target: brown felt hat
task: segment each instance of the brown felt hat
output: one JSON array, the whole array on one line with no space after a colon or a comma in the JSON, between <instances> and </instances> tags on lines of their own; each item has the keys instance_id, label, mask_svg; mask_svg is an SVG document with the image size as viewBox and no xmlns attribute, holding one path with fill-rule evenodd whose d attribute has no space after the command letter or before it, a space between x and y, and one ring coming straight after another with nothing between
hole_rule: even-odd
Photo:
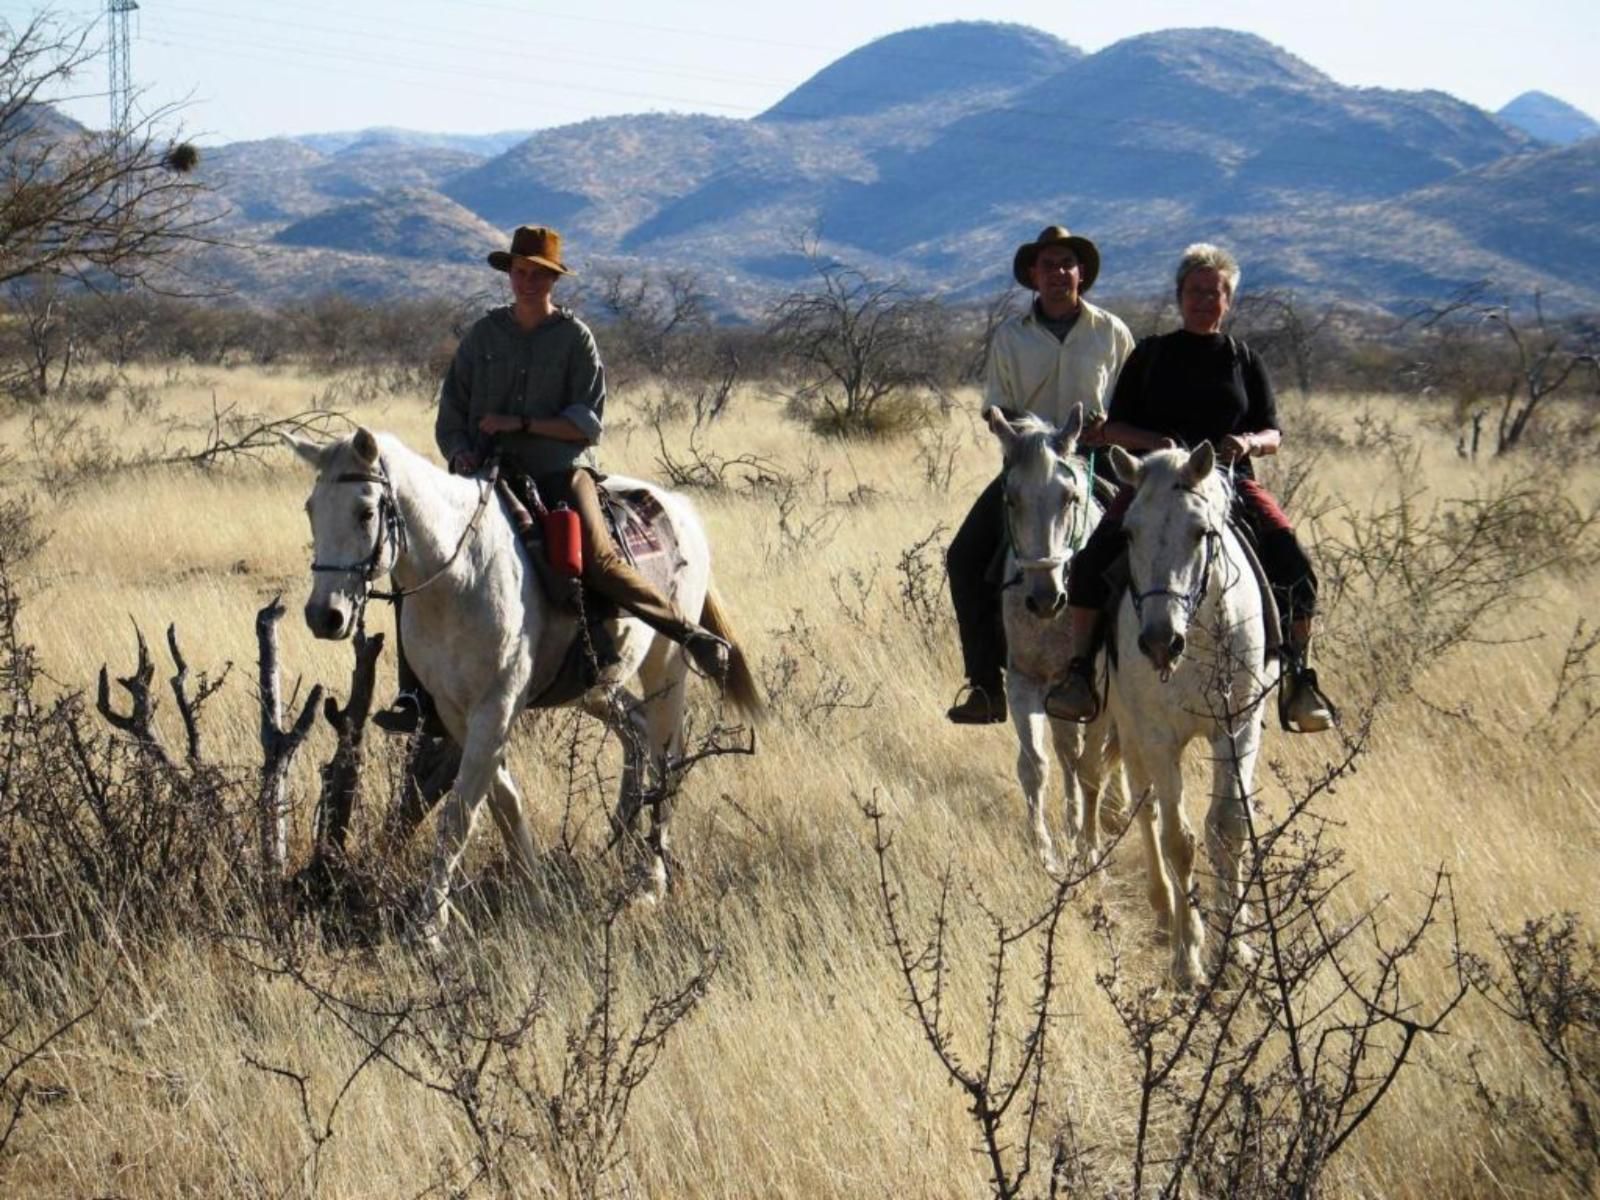
<instances>
[{"instance_id":1,"label":"brown felt hat","mask_svg":"<svg viewBox=\"0 0 1600 1200\"><path fill-rule=\"evenodd\" d=\"M1086 238L1071 234L1064 226L1052 225L1042 230L1037 239L1019 247L1014 257L1013 274L1019 284L1032 291L1031 271L1040 251L1048 245L1066 245L1076 254L1081 269L1080 293L1088 292L1097 278L1100 267L1100 255L1094 243Z\"/></svg>"},{"instance_id":2,"label":"brown felt hat","mask_svg":"<svg viewBox=\"0 0 1600 1200\"><path fill-rule=\"evenodd\" d=\"M561 238L553 228L539 226L519 226L513 233L509 251L499 250L488 253L487 260L490 265L499 271L509 271L515 257L525 258L565 276L573 273L560 260Z\"/></svg>"}]
</instances>

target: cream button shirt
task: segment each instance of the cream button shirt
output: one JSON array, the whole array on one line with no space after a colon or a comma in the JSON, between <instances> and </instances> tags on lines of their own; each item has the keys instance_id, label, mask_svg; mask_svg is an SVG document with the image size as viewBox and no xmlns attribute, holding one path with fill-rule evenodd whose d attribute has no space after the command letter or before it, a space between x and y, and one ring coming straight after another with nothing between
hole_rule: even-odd
<instances>
[{"instance_id":1,"label":"cream button shirt","mask_svg":"<svg viewBox=\"0 0 1600 1200\"><path fill-rule=\"evenodd\" d=\"M1080 315L1064 341L1059 341L1036 320L1031 303L1028 312L1008 319L995 330L988 357L983 409L997 406L1030 412L1059 427L1075 403L1082 403L1085 420L1104 416L1119 372L1135 343L1123 320L1083 300Z\"/></svg>"}]
</instances>

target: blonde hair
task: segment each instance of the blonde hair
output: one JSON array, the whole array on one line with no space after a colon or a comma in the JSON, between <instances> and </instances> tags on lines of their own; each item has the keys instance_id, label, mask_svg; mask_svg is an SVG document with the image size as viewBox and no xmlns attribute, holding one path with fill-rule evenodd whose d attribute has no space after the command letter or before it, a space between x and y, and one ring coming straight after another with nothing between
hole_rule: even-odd
<instances>
[{"instance_id":1,"label":"blonde hair","mask_svg":"<svg viewBox=\"0 0 1600 1200\"><path fill-rule=\"evenodd\" d=\"M1222 277L1227 288L1230 301L1234 298L1241 276L1241 271L1238 262L1230 252L1214 244L1202 242L1192 244L1185 249L1176 271L1176 291L1180 299L1185 279L1194 271L1202 269L1216 270Z\"/></svg>"}]
</instances>

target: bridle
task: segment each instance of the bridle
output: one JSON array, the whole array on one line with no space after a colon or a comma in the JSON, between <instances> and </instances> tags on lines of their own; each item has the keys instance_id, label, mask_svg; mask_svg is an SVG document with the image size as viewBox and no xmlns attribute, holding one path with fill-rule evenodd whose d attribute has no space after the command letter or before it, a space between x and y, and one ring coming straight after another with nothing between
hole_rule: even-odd
<instances>
[{"instance_id":1,"label":"bridle","mask_svg":"<svg viewBox=\"0 0 1600 1200\"><path fill-rule=\"evenodd\" d=\"M444 575L459 557L468 539L477 527L494 492L499 469L498 463L492 464L488 475L481 483L478 504L453 551L443 564L425 580L412 587L384 591L373 587L374 580L391 571L409 544L406 525L395 496L392 481L380 457L376 471L347 471L326 482L334 484L376 484L382 489L378 504L379 525L371 551L360 561L348 564L311 563L312 573L348 573L358 575L363 585L356 619L361 620L367 601L371 599L393 602L426 589Z\"/></svg>"},{"instance_id":2,"label":"bridle","mask_svg":"<svg viewBox=\"0 0 1600 1200\"><path fill-rule=\"evenodd\" d=\"M1140 590L1131 576L1131 563L1128 587L1128 591L1136 616L1142 618L1142 608L1146 600L1162 596L1174 598L1183 609L1185 620L1191 619L1207 597L1222 535L1219 527L1212 525L1204 532L1204 554L1198 581L1185 592L1163 587ZM1175 485L1175 490L1186 491L1210 501L1200 489Z\"/></svg>"},{"instance_id":3,"label":"bridle","mask_svg":"<svg viewBox=\"0 0 1600 1200\"><path fill-rule=\"evenodd\" d=\"M1040 557L1026 558L1016 555L1018 543L1012 523L1012 513L1009 505L1004 506L1006 536L1011 549L1014 564L1020 570L1053 570L1064 565L1082 548L1089 531L1089 509L1093 500L1092 481L1087 467L1081 460L1058 455L1058 461L1068 472L1080 493L1072 525L1068 531L1063 552ZM1019 575L1007 581L1006 586L1011 586L1020 581Z\"/></svg>"}]
</instances>

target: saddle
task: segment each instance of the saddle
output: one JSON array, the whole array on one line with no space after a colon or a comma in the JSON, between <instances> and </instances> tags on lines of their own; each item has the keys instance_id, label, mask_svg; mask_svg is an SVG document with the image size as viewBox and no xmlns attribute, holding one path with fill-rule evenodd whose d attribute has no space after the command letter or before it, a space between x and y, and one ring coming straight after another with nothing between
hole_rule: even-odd
<instances>
[{"instance_id":1,"label":"saddle","mask_svg":"<svg viewBox=\"0 0 1600 1200\"><path fill-rule=\"evenodd\" d=\"M548 511L531 476L502 475L497 484L547 600L557 609L578 618L555 675L528 702L529 709L555 707L569 702L595 686L605 670L620 661L610 624L621 614L618 605L583 584L582 577L567 576L553 564L543 518ZM595 478L609 537L622 557L664 591L677 557L677 546L664 510L653 493L640 489L617 489L596 472Z\"/></svg>"}]
</instances>

